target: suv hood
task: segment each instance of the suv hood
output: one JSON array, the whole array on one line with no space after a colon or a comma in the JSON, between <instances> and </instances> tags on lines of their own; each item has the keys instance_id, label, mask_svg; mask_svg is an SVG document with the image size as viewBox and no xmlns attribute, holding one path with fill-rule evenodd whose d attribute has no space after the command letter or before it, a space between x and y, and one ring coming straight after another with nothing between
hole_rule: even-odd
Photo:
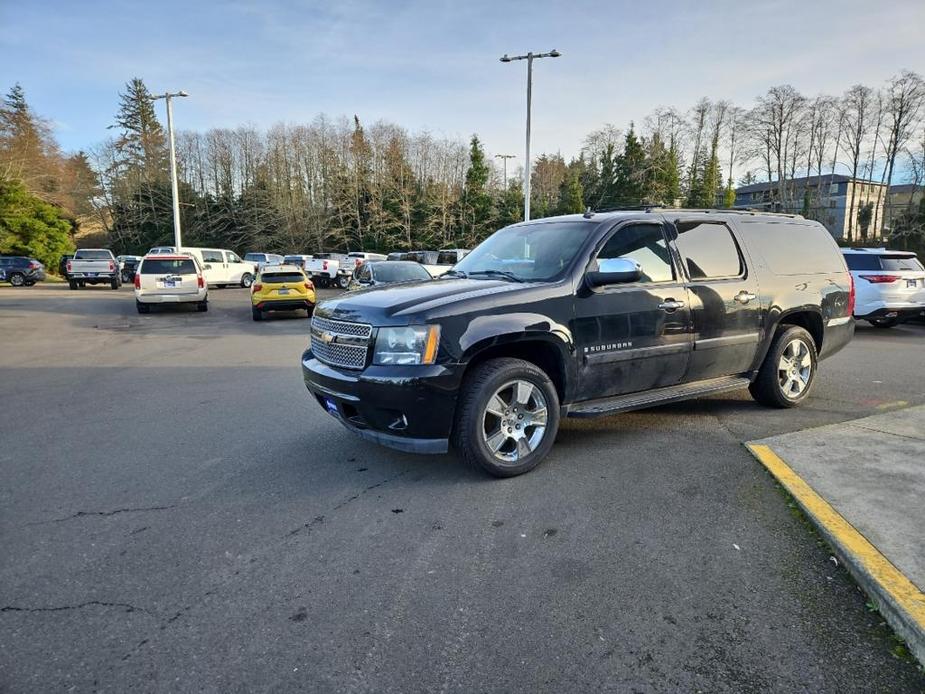
<instances>
[{"instance_id":1,"label":"suv hood","mask_svg":"<svg viewBox=\"0 0 925 694\"><path fill-rule=\"evenodd\" d=\"M373 325L402 325L439 317L446 314L445 308L451 306L454 315L482 307L495 306L501 303L512 303L516 301L512 295L518 295L538 285L491 279L459 279L432 280L389 285L348 293L319 303L315 310L316 315L355 322L369 323Z\"/></svg>"}]
</instances>

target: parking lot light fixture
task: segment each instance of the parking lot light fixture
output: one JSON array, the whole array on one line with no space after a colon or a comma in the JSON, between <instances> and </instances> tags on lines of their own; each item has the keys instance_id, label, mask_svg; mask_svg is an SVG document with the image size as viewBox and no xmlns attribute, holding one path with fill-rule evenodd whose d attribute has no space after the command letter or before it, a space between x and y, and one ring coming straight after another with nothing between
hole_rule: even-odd
<instances>
[{"instance_id":1,"label":"parking lot light fixture","mask_svg":"<svg viewBox=\"0 0 925 694\"><path fill-rule=\"evenodd\" d=\"M507 63L519 60L527 60L527 104L526 127L526 148L524 182L524 194L525 198L524 209L524 221L530 221L530 180L531 164L530 155L531 121L532 79L532 68L533 60L546 57L556 58L561 56L560 52L554 49L545 53L534 53L530 52L524 55L512 56L505 54L500 58L500 62Z\"/></svg>"},{"instance_id":2,"label":"parking lot light fixture","mask_svg":"<svg viewBox=\"0 0 925 694\"><path fill-rule=\"evenodd\" d=\"M178 194L178 183L175 148L175 142L172 118L172 97L188 97L190 95L183 90L174 93L166 92L164 94L152 96L152 100L164 99L166 103L171 183L174 230L174 244L178 253L182 247L180 217L180 206Z\"/></svg>"}]
</instances>

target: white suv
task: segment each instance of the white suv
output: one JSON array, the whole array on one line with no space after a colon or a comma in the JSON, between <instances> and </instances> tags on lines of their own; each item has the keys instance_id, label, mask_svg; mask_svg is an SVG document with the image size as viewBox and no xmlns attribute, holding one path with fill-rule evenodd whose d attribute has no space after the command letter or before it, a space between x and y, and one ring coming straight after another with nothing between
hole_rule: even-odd
<instances>
[{"instance_id":1,"label":"white suv","mask_svg":"<svg viewBox=\"0 0 925 694\"><path fill-rule=\"evenodd\" d=\"M152 304L196 303L198 311L208 311L208 289L202 270L197 259L186 255L158 255L144 256L136 272L134 280L136 306L139 313L149 313Z\"/></svg>"},{"instance_id":2,"label":"white suv","mask_svg":"<svg viewBox=\"0 0 925 694\"><path fill-rule=\"evenodd\" d=\"M904 319L913 317L925 311L925 269L913 252L887 250L882 248L847 248L842 251L855 284L856 298L854 317L868 321L877 328L891 328Z\"/></svg>"}]
</instances>

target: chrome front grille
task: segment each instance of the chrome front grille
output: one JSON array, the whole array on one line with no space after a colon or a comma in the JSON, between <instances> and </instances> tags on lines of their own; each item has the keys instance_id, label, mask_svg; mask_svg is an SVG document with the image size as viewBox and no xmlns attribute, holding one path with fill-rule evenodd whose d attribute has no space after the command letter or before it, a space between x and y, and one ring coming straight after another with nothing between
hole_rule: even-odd
<instances>
[{"instance_id":1,"label":"chrome front grille","mask_svg":"<svg viewBox=\"0 0 925 694\"><path fill-rule=\"evenodd\" d=\"M313 317L311 325L311 353L320 361L336 367L358 370L365 368L372 328L370 325L329 319L320 317Z\"/></svg>"}]
</instances>

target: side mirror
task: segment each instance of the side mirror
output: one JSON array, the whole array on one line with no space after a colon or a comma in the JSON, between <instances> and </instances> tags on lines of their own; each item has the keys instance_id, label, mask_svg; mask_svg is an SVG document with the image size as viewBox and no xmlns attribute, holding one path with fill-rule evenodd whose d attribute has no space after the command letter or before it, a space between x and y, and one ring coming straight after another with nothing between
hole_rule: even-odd
<instances>
[{"instance_id":1,"label":"side mirror","mask_svg":"<svg viewBox=\"0 0 925 694\"><path fill-rule=\"evenodd\" d=\"M640 265L635 261L625 258L614 258L599 261L599 267L597 271L591 271L586 274L588 283L593 287L636 282L642 278L642 271Z\"/></svg>"},{"instance_id":2,"label":"side mirror","mask_svg":"<svg viewBox=\"0 0 925 694\"><path fill-rule=\"evenodd\" d=\"M204 264L203 268L207 270L212 269L212 265L207 263L208 264Z\"/></svg>"}]
</instances>

